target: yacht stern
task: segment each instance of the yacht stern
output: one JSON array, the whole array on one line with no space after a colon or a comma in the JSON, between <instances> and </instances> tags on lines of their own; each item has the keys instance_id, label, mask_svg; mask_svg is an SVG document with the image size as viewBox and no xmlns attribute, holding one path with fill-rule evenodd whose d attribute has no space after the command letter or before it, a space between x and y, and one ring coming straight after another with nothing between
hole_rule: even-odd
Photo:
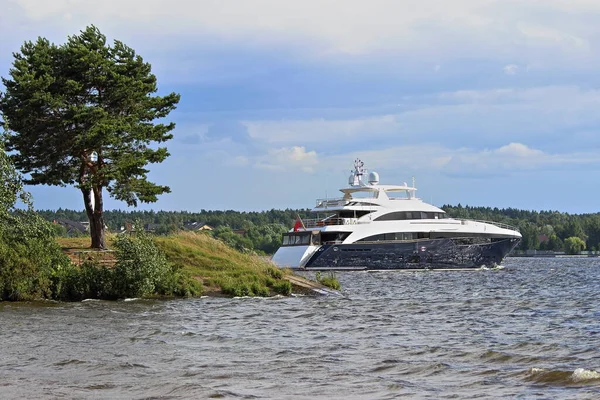
<instances>
[{"instance_id":1,"label":"yacht stern","mask_svg":"<svg viewBox=\"0 0 600 400\"><path fill-rule=\"evenodd\" d=\"M314 253L320 246L310 245L299 245L295 246L284 246L279 248L272 258L272 260L278 267L285 268L292 268L296 269L303 268L306 263Z\"/></svg>"}]
</instances>

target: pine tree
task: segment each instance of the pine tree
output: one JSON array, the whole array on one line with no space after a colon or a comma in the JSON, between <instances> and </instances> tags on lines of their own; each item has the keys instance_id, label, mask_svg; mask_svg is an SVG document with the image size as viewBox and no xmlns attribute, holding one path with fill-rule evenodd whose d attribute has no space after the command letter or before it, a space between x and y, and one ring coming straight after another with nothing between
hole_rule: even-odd
<instances>
[{"instance_id":1,"label":"pine tree","mask_svg":"<svg viewBox=\"0 0 600 400\"><path fill-rule=\"evenodd\" d=\"M170 188L147 181L147 164L162 162L169 154L166 148L153 145L172 139L174 123L162 124L153 121L167 117L179 102L180 96L175 93L157 97L157 81L151 70L151 66L125 44L115 40L112 46L108 44L105 36L93 25L76 35L70 36L65 44L56 45L43 38L25 43L15 55L9 79L2 78L6 91L0 94L0 111L4 117L4 126L7 131L6 150L15 152L10 156L16 167L28 176L24 183L64 186L73 185L81 191L90 225L91 248L106 249L103 215L103 189L107 190L109 195L134 207L140 202L155 202L158 195L170 192Z\"/></svg>"}]
</instances>

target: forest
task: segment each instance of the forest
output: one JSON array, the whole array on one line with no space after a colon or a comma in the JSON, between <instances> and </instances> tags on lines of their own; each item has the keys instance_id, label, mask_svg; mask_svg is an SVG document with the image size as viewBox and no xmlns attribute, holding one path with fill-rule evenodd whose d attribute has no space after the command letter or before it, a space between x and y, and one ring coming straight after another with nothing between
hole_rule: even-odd
<instances>
[{"instance_id":1,"label":"forest","mask_svg":"<svg viewBox=\"0 0 600 400\"><path fill-rule=\"evenodd\" d=\"M298 217L307 218L311 215L309 209L293 209L253 212L205 210L198 212L172 211L136 211L108 210L104 212L104 220L110 232L119 232L128 224L154 224L154 234L167 235L183 229L184 223L193 222L203 222L215 229L210 233L238 250L252 250L262 254L271 254L281 245L281 235L292 227ZM450 217L500 222L517 227L523 236L518 251L535 250L575 253L583 250L594 251L600 250L600 213L588 214L569 214L556 211L533 211L509 208L503 209L486 207L458 206L446 205L441 207ZM85 211L59 209L38 211L45 219L51 221L61 219L84 222L88 220ZM59 234L67 234L58 227Z\"/></svg>"}]
</instances>

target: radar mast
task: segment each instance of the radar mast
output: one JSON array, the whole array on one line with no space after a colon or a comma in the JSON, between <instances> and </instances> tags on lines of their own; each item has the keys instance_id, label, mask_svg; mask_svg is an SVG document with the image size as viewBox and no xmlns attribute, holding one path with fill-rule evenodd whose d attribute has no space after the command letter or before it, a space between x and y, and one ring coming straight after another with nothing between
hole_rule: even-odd
<instances>
[{"instance_id":1,"label":"radar mast","mask_svg":"<svg viewBox=\"0 0 600 400\"><path fill-rule=\"evenodd\" d=\"M354 169L353 174L349 180L350 186L357 187L359 187L363 185L362 178L365 173L366 173L366 169L364 167L364 163L360 159L356 159L354 162Z\"/></svg>"}]
</instances>

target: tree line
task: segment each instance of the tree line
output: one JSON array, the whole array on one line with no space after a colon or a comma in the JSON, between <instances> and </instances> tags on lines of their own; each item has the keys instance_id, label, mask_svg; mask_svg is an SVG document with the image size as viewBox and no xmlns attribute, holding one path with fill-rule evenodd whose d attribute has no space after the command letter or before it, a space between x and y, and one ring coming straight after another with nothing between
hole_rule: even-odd
<instances>
[{"instance_id":1,"label":"tree line","mask_svg":"<svg viewBox=\"0 0 600 400\"><path fill-rule=\"evenodd\" d=\"M159 225L155 232L159 234L170 234L182 229L185 222L203 222L215 228L212 234L238 249L248 249L271 254L281 245L281 235L292 227L297 217L308 218L311 212L307 209L296 209L272 210L256 212L205 210L198 212L174 211L131 211L113 210L104 212L104 219L110 231L118 231L128 223L153 224ZM460 205L445 205L441 207L452 218L482 220L504 223L516 227L521 233L523 237L518 250L541 250L575 252L583 250L600 251L600 213L590 214L571 214L554 211L544 211L522 210L511 208L500 208L465 206ZM61 218L77 221L86 221L87 217L84 211L60 209L38 211L44 218L50 221Z\"/></svg>"}]
</instances>

